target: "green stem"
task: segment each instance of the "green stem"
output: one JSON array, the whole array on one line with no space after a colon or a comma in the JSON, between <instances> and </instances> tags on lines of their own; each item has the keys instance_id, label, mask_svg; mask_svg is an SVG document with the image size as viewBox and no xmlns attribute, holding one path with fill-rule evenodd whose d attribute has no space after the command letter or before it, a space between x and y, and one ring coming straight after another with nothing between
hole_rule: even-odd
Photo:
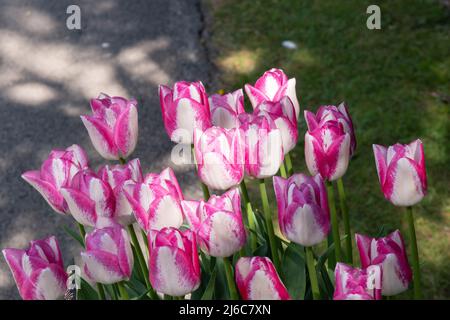
<instances>
[{"instance_id":1,"label":"green stem","mask_svg":"<svg viewBox=\"0 0 450 320\"><path fill-rule=\"evenodd\" d=\"M314 300L320 300L320 292L318 282L317 274L315 266L313 254L312 249L311 247L307 247L305 248L306 254L306 261L309 275L313 297Z\"/></svg>"},{"instance_id":2,"label":"green stem","mask_svg":"<svg viewBox=\"0 0 450 320\"><path fill-rule=\"evenodd\" d=\"M352 240L350 224L347 203L346 198L343 181L341 177L337 181L337 185L341 211L344 222L344 227L345 233L347 236L345 240L347 256L347 261L349 264L353 264Z\"/></svg>"},{"instance_id":3,"label":"green stem","mask_svg":"<svg viewBox=\"0 0 450 320\"><path fill-rule=\"evenodd\" d=\"M233 269L229 260L226 256L223 259L225 272L229 290L230 298L232 300L239 300L239 296L237 292L233 275Z\"/></svg>"},{"instance_id":4,"label":"green stem","mask_svg":"<svg viewBox=\"0 0 450 320\"><path fill-rule=\"evenodd\" d=\"M286 169L283 162L282 162L279 169L280 170L280 174L283 178L287 178Z\"/></svg>"},{"instance_id":5,"label":"green stem","mask_svg":"<svg viewBox=\"0 0 450 320\"><path fill-rule=\"evenodd\" d=\"M422 298L421 287L421 279L419 261L418 250L414 223L414 219L412 207L407 207L407 215L408 225L411 249L412 260L413 270L414 292L414 298L417 300Z\"/></svg>"},{"instance_id":6,"label":"green stem","mask_svg":"<svg viewBox=\"0 0 450 320\"><path fill-rule=\"evenodd\" d=\"M97 282L98 295L100 300L106 300L105 290L104 289L102 284L98 283Z\"/></svg>"},{"instance_id":7,"label":"green stem","mask_svg":"<svg viewBox=\"0 0 450 320\"><path fill-rule=\"evenodd\" d=\"M272 260L278 272L280 272L280 260L279 260L276 241L272 219L272 216L270 210L265 181L264 179L260 179L259 184L263 208L265 221L269 238L270 248L271 250Z\"/></svg>"},{"instance_id":8,"label":"green stem","mask_svg":"<svg viewBox=\"0 0 450 320\"><path fill-rule=\"evenodd\" d=\"M120 294L121 300L128 300L129 298L128 292L126 291L123 281L119 282L117 284Z\"/></svg>"},{"instance_id":9,"label":"green stem","mask_svg":"<svg viewBox=\"0 0 450 320\"><path fill-rule=\"evenodd\" d=\"M330 210L330 216L331 220L332 230L333 239L335 247L335 252L336 262L341 262L342 260L341 246L340 242L339 229L338 221L336 211L334 196L333 186L331 182L327 181L326 184L327 186L328 202Z\"/></svg>"},{"instance_id":10,"label":"green stem","mask_svg":"<svg viewBox=\"0 0 450 320\"><path fill-rule=\"evenodd\" d=\"M252 254L256 249L257 247L257 240L255 235L254 232L256 232L256 226L254 213L252 207L252 205L250 201L247 188L244 179L243 179L240 185L240 188L243 196L244 204L246 209L248 225L248 228L252 230L249 235L250 241L250 246Z\"/></svg>"},{"instance_id":11,"label":"green stem","mask_svg":"<svg viewBox=\"0 0 450 320\"><path fill-rule=\"evenodd\" d=\"M126 159L121 157L119 159L120 164L122 165L126 164Z\"/></svg>"},{"instance_id":12,"label":"green stem","mask_svg":"<svg viewBox=\"0 0 450 320\"><path fill-rule=\"evenodd\" d=\"M131 237L134 249L135 249L138 260L139 265L144 276L144 280L148 289L150 289L149 293L152 299L153 299L157 300L158 298L157 294L151 286L149 279L149 273L145 259L141 248L132 224L128 226L128 230Z\"/></svg>"},{"instance_id":13,"label":"green stem","mask_svg":"<svg viewBox=\"0 0 450 320\"><path fill-rule=\"evenodd\" d=\"M292 162L291 158L290 153L287 153L285 156L285 162L288 176L291 176L294 172L292 164Z\"/></svg>"}]
</instances>

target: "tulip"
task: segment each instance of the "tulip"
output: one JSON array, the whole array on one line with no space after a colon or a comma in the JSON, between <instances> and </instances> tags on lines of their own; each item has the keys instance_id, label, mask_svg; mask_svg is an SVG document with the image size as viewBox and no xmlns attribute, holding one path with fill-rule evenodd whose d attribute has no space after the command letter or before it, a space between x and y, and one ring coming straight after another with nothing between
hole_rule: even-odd
<instances>
[{"instance_id":1,"label":"tulip","mask_svg":"<svg viewBox=\"0 0 450 320\"><path fill-rule=\"evenodd\" d=\"M69 213L67 204L61 193L61 189L70 185L74 176L80 171L88 168L88 159L84 150L79 146L75 144L63 150L52 150L48 158L43 163L40 170L28 171L22 174L22 178L26 181L38 191L55 211L61 214Z\"/></svg>"},{"instance_id":2,"label":"tulip","mask_svg":"<svg viewBox=\"0 0 450 320\"><path fill-rule=\"evenodd\" d=\"M254 113L256 114L270 117L274 122L277 128L280 130L282 139L283 149L285 155L295 147L298 139L297 122L294 105L293 104L289 97L285 96L278 102L264 101L259 105L255 108Z\"/></svg>"},{"instance_id":3,"label":"tulip","mask_svg":"<svg viewBox=\"0 0 450 320\"><path fill-rule=\"evenodd\" d=\"M373 145L376 165L381 188L385 198L397 206L411 206L421 201L426 193L427 187L427 180L423 145L421 140L416 140L407 145L396 144L387 148L379 145Z\"/></svg>"},{"instance_id":4,"label":"tulip","mask_svg":"<svg viewBox=\"0 0 450 320\"><path fill-rule=\"evenodd\" d=\"M335 289L333 299L336 300L381 300L381 283L384 273L378 265L372 265L362 269L352 267L342 263L337 263L335 270Z\"/></svg>"},{"instance_id":5,"label":"tulip","mask_svg":"<svg viewBox=\"0 0 450 320\"><path fill-rule=\"evenodd\" d=\"M173 171L170 167L157 174L148 174L142 183L127 183L124 188L125 195L130 205L134 212L135 217L141 228L147 231L152 229L159 230L165 227L173 227L177 228L181 226L183 222L183 214L180 202L184 198L177 180Z\"/></svg>"},{"instance_id":6,"label":"tulip","mask_svg":"<svg viewBox=\"0 0 450 320\"><path fill-rule=\"evenodd\" d=\"M166 131L172 141L177 143L181 142L187 144L192 144L193 140L193 133L195 128L205 130L211 126L211 116L207 97L204 86L200 81L196 82L189 82L181 81L174 84L173 90L166 86L162 85L159 86L159 91L161 110Z\"/></svg>"},{"instance_id":7,"label":"tulip","mask_svg":"<svg viewBox=\"0 0 450 320\"><path fill-rule=\"evenodd\" d=\"M273 176L279 169L282 163L284 153L281 132L276 126L274 122L270 117L260 116L256 116L248 114L241 114L239 118L240 122L240 126L245 136L245 171L247 175L257 178L262 179Z\"/></svg>"},{"instance_id":8,"label":"tulip","mask_svg":"<svg viewBox=\"0 0 450 320\"><path fill-rule=\"evenodd\" d=\"M344 132L350 134L350 155L353 155L356 148L356 138L354 130L353 123L348 111L346 104L343 101L339 106L329 105L321 106L315 114L307 110L306 109L304 115L309 131L313 131L317 128L322 126L326 123L330 121L336 121L341 124L342 124Z\"/></svg>"},{"instance_id":9,"label":"tulip","mask_svg":"<svg viewBox=\"0 0 450 320\"><path fill-rule=\"evenodd\" d=\"M128 280L131 276L133 268L134 258L129 236L125 229L116 223L112 222L107 225L101 225L86 235L86 251L81 253L81 257L84 263L85 272L92 281L103 284L111 284L119 282L123 280Z\"/></svg>"},{"instance_id":10,"label":"tulip","mask_svg":"<svg viewBox=\"0 0 450 320\"><path fill-rule=\"evenodd\" d=\"M241 213L241 201L238 189L236 188L227 192L220 196L212 195L207 202L201 201L182 201L181 204L185 215L192 230L197 234L202 250L214 257L228 257L241 249L244 245L246 240L246 236Z\"/></svg>"},{"instance_id":11,"label":"tulip","mask_svg":"<svg viewBox=\"0 0 450 320\"><path fill-rule=\"evenodd\" d=\"M412 278L412 273L409 265L403 240L400 231L397 230L385 237L377 239L362 235L356 234L356 243L359 251L362 267L367 268L371 265L380 265L383 273L382 290L383 295L389 296L398 294L407 290Z\"/></svg>"},{"instance_id":12,"label":"tulip","mask_svg":"<svg viewBox=\"0 0 450 320\"><path fill-rule=\"evenodd\" d=\"M279 102L284 97L288 96L294 105L296 118L298 120L300 108L296 93L296 79L294 78L288 79L287 77L281 69L272 68L264 73L256 82L254 86L247 84L245 86L245 90L253 107L255 108L263 101Z\"/></svg>"},{"instance_id":13,"label":"tulip","mask_svg":"<svg viewBox=\"0 0 450 320\"><path fill-rule=\"evenodd\" d=\"M244 149L242 133L240 129L225 129L218 127L212 127L203 132L197 128L194 132L194 150L197 163L198 175L202 182L209 187L214 189L225 190L238 185L242 180L244 176Z\"/></svg>"},{"instance_id":14,"label":"tulip","mask_svg":"<svg viewBox=\"0 0 450 320\"><path fill-rule=\"evenodd\" d=\"M59 246L56 237L52 236L45 239L30 242L29 248L24 250L9 248L2 251L6 261L11 270L22 299L27 300L53 300L63 298L67 288L67 275L65 271Z\"/></svg>"},{"instance_id":15,"label":"tulip","mask_svg":"<svg viewBox=\"0 0 450 320\"><path fill-rule=\"evenodd\" d=\"M222 95L218 94L214 94L209 97L209 106L210 106L212 125L220 127L230 129L239 126L238 115L245 112L244 105L244 98L242 89L235 90L236 91Z\"/></svg>"},{"instance_id":16,"label":"tulip","mask_svg":"<svg viewBox=\"0 0 450 320\"><path fill-rule=\"evenodd\" d=\"M113 190L109 184L98 177L96 174L89 170L81 171L73 178L72 185L61 189L61 192L68 205L69 210L76 221L82 225L94 227L96 225L98 218L112 218L115 216L116 206L116 202Z\"/></svg>"},{"instance_id":17,"label":"tulip","mask_svg":"<svg viewBox=\"0 0 450 320\"><path fill-rule=\"evenodd\" d=\"M190 230L181 231L174 228L164 228L159 231L155 230L151 230L148 235L149 249L149 272L151 285L156 291L173 296L183 296L194 291L199 287L201 279L201 271L199 261L195 234Z\"/></svg>"},{"instance_id":18,"label":"tulip","mask_svg":"<svg viewBox=\"0 0 450 320\"><path fill-rule=\"evenodd\" d=\"M309 172L313 175L320 173L323 178L329 181L333 181L338 179L344 175L347 169L350 156L350 143L351 139L349 134L344 131L342 124L336 121L328 121L321 126L316 128L311 131L308 130L305 135L305 159Z\"/></svg>"},{"instance_id":19,"label":"tulip","mask_svg":"<svg viewBox=\"0 0 450 320\"><path fill-rule=\"evenodd\" d=\"M256 256L254 257L242 257L237 261L235 277L236 281L241 297L245 300L290 300L290 296L286 288L280 279L278 274L273 264L269 258Z\"/></svg>"},{"instance_id":20,"label":"tulip","mask_svg":"<svg viewBox=\"0 0 450 320\"><path fill-rule=\"evenodd\" d=\"M324 241L330 230L330 217L327 199L327 194L324 182L320 175L309 177L303 174L295 174L287 179L276 176L273 177L273 182L278 208L278 219L281 231L287 239L304 246L312 246Z\"/></svg>"},{"instance_id":21,"label":"tulip","mask_svg":"<svg viewBox=\"0 0 450 320\"><path fill-rule=\"evenodd\" d=\"M139 159L134 159L123 165L105 165L100 168L97 175L104 181L108 183L111 187L115 196L116 202L116 208L114 216L119 223L125 226L134 222L133 211L125 195L124 190L125 185L129 184L138 183L143 181L142 171Z\"/></svg>"}]
</instances>

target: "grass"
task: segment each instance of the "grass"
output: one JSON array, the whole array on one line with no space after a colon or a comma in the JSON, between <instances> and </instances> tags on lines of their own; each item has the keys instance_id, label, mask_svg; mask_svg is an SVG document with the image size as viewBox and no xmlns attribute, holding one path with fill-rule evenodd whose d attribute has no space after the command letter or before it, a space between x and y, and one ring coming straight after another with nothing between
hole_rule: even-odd
<instances>
[{"instance_id":1,"label":"grass","mask_svg":"<svg viewBox=\"0 0 450 320\"><path fill-rule=\"evenodd\" d=\"M399 227L407 238L405 210L394 207L383 198L379 185L372 152L372 143L387 145L397 142L406 143L418 138L424 140L429 184L428 195L415 209L419 250L422 266L425 298L450 298L450 267L449 124L450 43L448 38L450 16L449 9L441 5L439 1L414 0L376 1L381 9L381 30L367 30L366 25L366 8L374 1L350 0L296 1L292 0L214 1L209 0L212 16L212 52L218 69L219 84L228 91L253 82L266 70L272 67L283 68L288 76L297 78L297 93L302 109L316 110L320 104L337 104L344 100L348 103L357 131L358 149L344 178L348 200L353 231L375 236L382 227L388 232ZM299 127L300 139L293 155L296 172L306 172L303 153L303 134L307 127L302 120ZM281 46L283 40L295 41L299 49L289 50Z\"/></svg>"}]
</instances>

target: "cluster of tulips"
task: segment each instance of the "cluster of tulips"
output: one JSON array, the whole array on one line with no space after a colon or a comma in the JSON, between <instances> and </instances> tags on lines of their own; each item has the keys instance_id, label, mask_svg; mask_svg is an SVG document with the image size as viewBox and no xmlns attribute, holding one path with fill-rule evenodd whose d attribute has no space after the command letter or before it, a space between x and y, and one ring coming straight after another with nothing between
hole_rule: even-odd
<instances>
[{"instance_id":1,"label":"cluster of tulips","mask_svg":"<svg viewBox=\"0 0 450 320\"><path fill-rule=\"evenodd\" d=\"M77 263L81 271L81 288L75 288L75 296L79 298L124 299L377 299L407 291L413 279L415 297L420 299L420 276L412 206L422 199L426 191L426 177L423 146L419 139L407 145L373 146L381 190L393 205L406 207L410 235L412 272L402 236L398 230L384 237L376 238L355 234L361 267L354 266L349 215L342 178L356 149L356 140L352 120L345 104L321 106L316 113L303 112L308 129L305 135L304 156L310 175L295 172L289 152L297 145L300 108L295 89L296 81L287 77L281 69L270 69L253 85L245 85L245 91L253 108L252 114L245 111L243 90L208 96L201 82L176 82L172 88L160 85L159 94L164 125L171 140L184 146L194 161L204 196L202 200L186 200L171 167L159 173L142 173L139 159L127 160L136 147L138 135L138 110L136 101L102 94L91 101L92 115L81 116L93 145L102 157L119 163L104 165L96 171L90 168L87 155L79 145L73 145L64 150L53 150L39 170L26 172L21 176L41 194L55 212L74 217L80 233L66 229L83 247ZM32 241L28 249L4 249L3 253L23 299L55 299L67 297L71 279L66 272L57 240L53 237ZM251 201L246 183L259 183L260 201ZM269 178L273 184L277 210L270 203L267 182ZM340 199L336 209L335 197Z\"/></svg>"}]
</instances>

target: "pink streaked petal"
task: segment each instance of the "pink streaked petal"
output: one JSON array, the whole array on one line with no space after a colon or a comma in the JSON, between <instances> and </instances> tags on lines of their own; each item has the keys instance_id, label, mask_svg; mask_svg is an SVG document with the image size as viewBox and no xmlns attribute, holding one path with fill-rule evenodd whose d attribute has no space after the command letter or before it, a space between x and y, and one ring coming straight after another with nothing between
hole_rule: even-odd
<instances>
[{"instance_id":1,"label":"pink streaked petal","mask_svg":"<svg viewBox=\"0 0 450 320\"><path fill-rule=\"evenodd\" d=\"M183 213L180 205L177 199L170 195L165 196L160 198L156 198L152 203L150 207L150 216L148 224L148 228L159 230L166 227L173 227L178 228L182 225L183 221Z\"/></svg>"},{"instance_id":2,"label":"pink streaked petal","mask_svg":"<svg viewBox=\"0 0 450 320\"><path fill-rule=\"evenodd\" d=\"M189 224L194 231L198 228L201 222L197 212L200 203L197 201L192 201L184 200L180 202L183 210L184 215L186 218Z\"/></svg>"},{"instance_id":3,"label":"pink streaked petal","mask_svg":"<svg viewBox=\"0 0 450 320\"><path fill-rule=\"evenodd\" d=\"M90 226L95 226L96 220L97 218L95 212L95 203L91 199L81 192L75 189L69 188L61 188L61 193L68 205L69 210L72 215L75 219L77 221L83 225Z\"/></svg>"},{"instance_id":4,"label":"pink streaked petal","mask_svg":"<svg viewBox=\"0 0 450 320\"><path fill-rule=\"evenodd\" d=\"M244 88L245 88L245 92L246 92L249 99L253 108L255 108L263 101L270 100L268 96L264 94L265 93L252 86L248 84L246 84Z\"/></svg>"},{"instance_id":5,"label":"pink streaked petal","mask_svg":"<svg viewBox=\"0 0 450 320\"><path fill-rule=\"evenodd\" d=\"M134 150L136 146L138 138L138 116L137 107L132 104L124 110L117 119L114 130L114 139L115 143L121 154L124 158L128 157Z\"/></svg>"},{"instance_id":6,"label":"pink streaked petal","mask_svg":"<svg viewBox=\"0 0 450 320\"><path fill-rule=\"evenodd\" d=\"M103 251L95 250L90 251L81 252L81 257L88 271L89 275L93 281L98 282L104 284L112 284L123 280L127 278L122 272L120 268L117 256L107 252Z\"/></svg>"},{"instance_id":7,"label":"pink streaked petal","mask_svg":"<svg viewBox=\"0 0 450 320\"><path fill-rule=\"evenodd\" d=\"M118 160L118 151L115 145L113 135L111 131L101 122L97 119L93 117L87 116L80 116L87 130L90 137L92 143L94 147L101 156L108 160Z\"/></svg>"}]
</instances>

